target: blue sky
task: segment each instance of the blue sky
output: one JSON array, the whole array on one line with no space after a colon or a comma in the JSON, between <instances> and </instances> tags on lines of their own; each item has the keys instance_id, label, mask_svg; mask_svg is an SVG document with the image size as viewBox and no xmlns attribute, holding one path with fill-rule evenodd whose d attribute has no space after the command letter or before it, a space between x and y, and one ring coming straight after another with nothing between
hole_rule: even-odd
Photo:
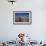
<instances>
[{"instance_id":1,"label":"blue sky","mask_svg":"<svg viewBox=\"0 0 46 46\"><path fill-rule=\"evenodd\" d=\"M15 13L16 16L25 16L29 17L29 13Z\"/></svg>"}]
</instances>

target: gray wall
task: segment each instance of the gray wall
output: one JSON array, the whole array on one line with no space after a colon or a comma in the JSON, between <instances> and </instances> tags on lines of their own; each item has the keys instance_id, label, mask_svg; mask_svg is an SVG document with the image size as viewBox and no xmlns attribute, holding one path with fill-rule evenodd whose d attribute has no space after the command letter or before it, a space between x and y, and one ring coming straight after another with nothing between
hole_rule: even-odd
<instances>
[{"instance_id":1,"label":"gray wall","mask_svg":"<svg viewBox=\"0 0 46 46\"><path fill-rule=\"evenodd\" d=\"M10 39L15 40L15 38L16 38L18 33L21 32L25 32L29 34L31 34L31 38L39 41L42 40L46 40L46 27L45 29L46 25L46 21L45 23L46 17L45 19L46 15L45 17L45 10L46 12L45 8L44 4L45 5L43 1L44 0L16 0L16 4L15 2L13 5L9 2L6 0L0 0L0 40L12 40ZM26 9L28 11L29 10L30 11L31 9L32 13L32 25L14 25L13 22L13 11L19 11L19 10L23 11L21 10L25 11Z\"/></svg>"}]
</instances>

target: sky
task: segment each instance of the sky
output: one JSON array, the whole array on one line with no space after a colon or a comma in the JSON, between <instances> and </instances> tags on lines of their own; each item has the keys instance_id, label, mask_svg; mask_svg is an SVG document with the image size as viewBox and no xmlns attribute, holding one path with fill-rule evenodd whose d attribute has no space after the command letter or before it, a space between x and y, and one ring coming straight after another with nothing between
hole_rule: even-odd
<instances>
[{"instance_id":1,"label":"sky","mask_svg":"<svg viewBox=\"0 0 46 46\"><path fill-rule=\"evenodd\" d=\"M29 17L29 13L15 13L16 16L25 16Z\"/></svg>"}]
</instances>

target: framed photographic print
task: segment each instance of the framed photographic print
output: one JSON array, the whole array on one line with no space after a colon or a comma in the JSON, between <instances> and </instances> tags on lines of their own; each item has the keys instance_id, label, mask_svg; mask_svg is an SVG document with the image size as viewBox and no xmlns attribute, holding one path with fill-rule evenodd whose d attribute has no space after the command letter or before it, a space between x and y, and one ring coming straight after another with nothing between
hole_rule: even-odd
<instances>
[{"instance_id":1,"label":"framed photographic print","mask_svg":"<svg viewBox=\"0 0 46 46\"><path fill-rule=\"evenodd\" d=\"M24 25L28 24L32 24L32 12L30 11L13 11L13 24L15 24L19 25L17 24L21 25L26 24Z\"/></svg>"}]
</instances>

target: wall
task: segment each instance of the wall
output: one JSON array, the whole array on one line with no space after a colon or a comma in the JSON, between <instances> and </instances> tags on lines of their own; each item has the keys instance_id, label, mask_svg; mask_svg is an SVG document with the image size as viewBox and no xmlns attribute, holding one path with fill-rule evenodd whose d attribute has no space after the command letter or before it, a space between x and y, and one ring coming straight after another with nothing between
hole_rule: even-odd
<instances>
[{"instance_id":1,"label":"wall","mask_svg":"<svg viewBox=\"0 0 46 46\"><path fill-rule=\"evenodd\" d=\"M46 40L46 38L44 38L46 34L45 31L46 33L45 29L46 30L45 26L46 28L45 23L46 23L45 20L46 18L44 17L46 17L44 13L45 13L44 6L43 8L44 4L42 0L17 0L16 3L13 4L13 5L9 2L6 0L0 0L0 40L12 40L10 39L14 40L15 40L15 39L17 36L18 32L22 32L22 31L27 33L31 35L31 38L38 41L42 40ZM21 10L25 11L26 9L28 11L29 10L30 11L31 9L32 13L32 25L14 25L13 22L13 11L19 11L19 10L23 11Z\"/></svg>"}]
</instances>

